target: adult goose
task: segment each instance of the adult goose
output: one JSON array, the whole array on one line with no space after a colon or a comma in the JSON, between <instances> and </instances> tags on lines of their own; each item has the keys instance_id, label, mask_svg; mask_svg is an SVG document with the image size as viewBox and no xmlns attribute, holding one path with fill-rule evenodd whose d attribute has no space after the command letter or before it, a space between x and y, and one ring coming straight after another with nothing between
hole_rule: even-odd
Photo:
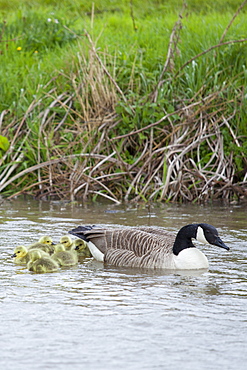
<instances>
[{"instance_id":1,"label":"adult goose","mask_svg":"<svg viewBox=\"0 0 247 370\"><path fill-rule=\"evenodd\" d=\"M215 227L204 222L199 224L190 224L182 227L176 235L165 230L159 227L127 227L123 226L95 225L80 226L68 232L86 241L91 252L94 258L99 261L117 266L150 268L155 269L186 270L207 269L209 265L207 258L203 253L194 246L191 239L195 239L206 244L211 244L229 250L220 238Z\"/></svg>"}]
</instances>

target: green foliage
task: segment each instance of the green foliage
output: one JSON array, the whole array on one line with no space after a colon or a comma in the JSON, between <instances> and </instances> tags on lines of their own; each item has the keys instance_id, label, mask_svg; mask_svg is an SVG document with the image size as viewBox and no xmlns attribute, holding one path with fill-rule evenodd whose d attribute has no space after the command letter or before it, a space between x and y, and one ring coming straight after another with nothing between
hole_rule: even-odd
<instances>
[{"instance_id":1,"label":"green foliage","mask_svg":"<svg viewBox=\"0 0 247 370\"><path fill-rule=\"evenodd\" d=\"M109 139L141 129L159 120L168 113L173 113L179 107L191 104L217 92L217 101L213 100L207 107L207 114L202 114L201 124L209 121L212 114L219 108L218 120L234 115L231 126L242 146L237 145L227 127L220 128L224 141L224 152L229 156L234 152L234 166L239 173L245 169L246 144L247 94L247 46L245 42L221 46L191 61L196 56L219 42L240 3L236 0L227 1L221 0L190 0L185 13L180 19L178 15L184 1L142 0L120 2L116 0L91 1L39 0L34 1L0 0L1 19L0 24L0 112L9 111L2 122L3 136L0 136L0 157L7 150L19 124L33 105L32 113L26 115L20 136L14 144L16 152L21 144L25 158L18 167L19 171L62 155L79 154L83 151L89 152L100 151L101 127L97 120L104 119L104 114L116 113L118 124L107 132ZM132 140L121 140L115 144L127 164L133 165L142 152L144 146L150 139L150 130L143 130ZM152 138L154 147L159 145L160 133L167 133L161 145L169 146L172 129L179 139L179 126L187 116L174 114L160 124ZM245 8L229 28L223 41L245 38L247 30ZM178 17L183 25L176 44L171 47L171 59L160 81L160 77L166 61L171 33ZM200 147L200 159L192 152L191 159L202 166L207 164L213 154L205 141ZM84 30L89 32L98 55L112 78L111 82L97 59L92 57L92 47ZM165 162L161 168L161 182L166 180L168 169ZM147 199L135 185L130 185L140 198ZM161 82L156 99L152 98L157 82ZM71 96L70 110L64 96ZM48 106L49 111L46 122L42 121ZM192 112L192 120L201 113L199 108L198 112ZM24 135L28 135L28 140L22 143ZM108 82L112 89L105 89ZM30 178L35 179L34 174L29 174ZM9 165L16 163L10 159ZM145 183L145 173L141 179ZM189 184L188 188L192 189L194 185ZM104 150L109 150L106 143Z\"/></svg>"},{"instance_id":2,"label":"green foliage","mask_svg":"<svg viewBox=\"0 0 247 370\"><path fill-rule=\"evenodd\" d=\"M4 39L9 40L16 38L16 42L6 45L5 53L11 52L10 46L17 46L18 51L26 53L40 52L53 49L58 46L61 47L67 43L72 41L77 37L64 26L71 28L73 23L60 18L56 18L45 14L38 14L35 12L26 11L28 12L20 12L15 20L11 22L4 22L0 24L0 32L4 38Z\"/></svg>"},{"instance_id":3,"label":"green foliage","mask_svg":"<svg viewBox=\"0 0 247 370\"><path fill-rule=\"evenodd\" d=\"M139 100L135 99L137 100L131 106L123 102L119 102L115 107L116 111L121 119L121 125L118 129L120 134L125 134L133 130L137 130L146 126L153 122L160 120L166 113L174 112L174 108L172 104L168 101L164 99L161 99L157 102L152 102L143 100ZM163 125L165 125L169 122L164 120Z\"/></svg>"},{"instance_id":4,"label":"green foliage","mask_svg":"<svg viewBox=\"0 0 247 370\"><path fill-rule=\"evenodd\" d=\"M8 138L4 137L5 136L0 135L0 159L1 157L3 152L6 152L9 148L10 144Z\"/></svg>"}]
</instances>

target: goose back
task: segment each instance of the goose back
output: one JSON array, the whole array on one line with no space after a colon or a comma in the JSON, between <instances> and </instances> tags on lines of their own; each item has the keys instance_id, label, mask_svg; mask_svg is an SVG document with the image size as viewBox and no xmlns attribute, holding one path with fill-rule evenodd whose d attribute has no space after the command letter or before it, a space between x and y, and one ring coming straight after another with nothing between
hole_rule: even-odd
<instances>
[{"instance_id":1,"label":"goose back","mask_svg":"<svg viewBox=\"0 0 247 370\"><path fill-rule=\"evenodd\" d=\"M165 268L164 264L171 268L173 255L172 250L175 239L175 235L165 231L160 228L150 227L130 227L106 229L93 227L91 229L80 227L71 231L75 235L82 238L87 241L93 243L104 256L104 262L117 266L134 267L157 268ZM94 252L90 249L94 256Z\"/></svg>"}]
</instances>

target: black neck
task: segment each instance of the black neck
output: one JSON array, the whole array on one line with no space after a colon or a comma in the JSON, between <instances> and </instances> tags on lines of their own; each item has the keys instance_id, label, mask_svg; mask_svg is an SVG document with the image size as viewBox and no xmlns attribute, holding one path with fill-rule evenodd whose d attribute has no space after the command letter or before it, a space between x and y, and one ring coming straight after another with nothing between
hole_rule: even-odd
<instances>
[{"instance_id":1,"label":"black neck","mask_svg":"<svg viewBox=\"0 0 247 370\"><path fill-rule=\"evenodd\" d=\"M184 249L188 248L195 247L192 242L192 238L196 238L197 228L198 228L198 224L192 224L184 226L180 229L176 237L173 247L173 252L176 256L177 255Z\"/></svg>"}]
</instances>

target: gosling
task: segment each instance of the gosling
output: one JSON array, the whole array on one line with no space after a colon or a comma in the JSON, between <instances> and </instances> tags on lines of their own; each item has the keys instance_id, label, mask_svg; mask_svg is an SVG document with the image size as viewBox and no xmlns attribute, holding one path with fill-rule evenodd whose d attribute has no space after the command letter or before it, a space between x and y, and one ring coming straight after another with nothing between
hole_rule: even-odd
<instances>
[{"instance_id":1,"label":"gosling","mask_svg":"<svg viewBox=\"0 0 247 370\"><path fill-rule=\"evenodd\" d=\"M31 259L31 253L39 249L34 249L30 250L26 248L28 247L23 246L19 246L15 248L14 253L11 257L14 258L14 262L17 264L24 265L28 263ZM42 257L49 257L49 254L42 250L40 250Z\"/></svg>"},{"instance_id":2,"label":"gosling","mask_svg":"<svg viewBox=\"0 0 247 370\"><path fill-rule=\"evenodd\" d=\"M36 273L47 273L54 272L58 271L59 267L59 264L48 255L44 257L44 255L41 250L36 249L38 250L33 250L30 254L30 258L32 259L28 262L27 267L29 271L32 271Z\"/></svg>"},{"instance_id":3,"label":"gosling","mask_svg":"<svg viewBox=\"0 0 247 370\"><path fill-rule=\"evenodd\" d=\"M74 250L66 250L64 244L59 244L55 245L55 253L50 257L55 261L61 266L73 266L77 264L78 263L78 259L77 254Z\"/></svg>"},{"instance_id":4,"label":"gosling","mask_svg":"<svg viewBox=\"0 0 247 370\"><path fill-rule=\"evenodd\" d=\"M77 251L78 257L92 257L92 255L87 244L84 240L80 239L77 239L73 241L73 249Z\"/></svg>"},{"instance_id":5,"label":"gosling","mask_svg":"<svg viewBox=\"0 0 247 370\"><path fill-rule=\"evenodd\" d=\"M39 241L29 246L28 247L29 250L35 249L39 249L44 251L50 254L50 255L54 253L54 244L51 237L49 236L42 236L39 240Z\"/></svg>"},{"instance_id":6,"label":"gosling","mask_svg":"<svg viewBox=\"0 0 247 370\"><path fill-rule=\"evenodd\" d=\"M11 258L14 258L14 263L21 265L25 265L29 262L30 258L29 253L28 255L28 250L25 246L21 245L22 246L18 246L14 249L14 253L11 256Z\"/></svg>"},{"instance_id":7,"label":"gosling","mask_svg":"<svg viewBox=\"0 0 247 370\"><path fill-rule=\"evenodd\" d=\"M66 235L60 238L60 243L58 244L63 244L65 248L65 250L71 250L72 248L72 243L73 245L71 237L67 235Z\"/></svg>"}]
</instances>

